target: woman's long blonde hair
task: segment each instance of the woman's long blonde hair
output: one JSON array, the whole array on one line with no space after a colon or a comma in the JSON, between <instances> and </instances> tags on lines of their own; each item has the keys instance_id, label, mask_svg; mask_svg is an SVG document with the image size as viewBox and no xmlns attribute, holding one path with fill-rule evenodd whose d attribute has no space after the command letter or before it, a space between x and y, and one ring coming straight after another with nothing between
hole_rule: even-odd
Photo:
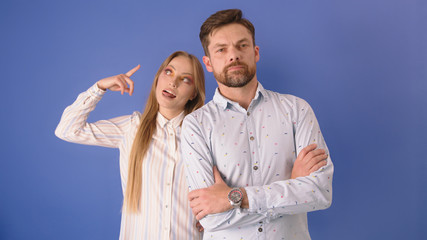
<instances>
[{"instance_id":1,"label":"woman's long blonde hair","mask_svg":"<svg viewBox=\"0 0 427 240\"><path fill-rule=\"evenodd\" d=\"M152 136L156 129L156 120L159 109L159 105L156 96L156 88L159 77L163 70L175 57L182 56L189 58L192 64L195 83L195 90L197 95L193 100L189 100L185 106L184 110L185 114L188 114L204 105L205 97L205 87L204 72L201 64L195 56L183 51L178 51L173 53L162 63L155 76L145 108L141 118L141 122L135 136L130 154L129 162L128 177L124 199L124 209L129 212L137 212L139 209L139 203L141 198L142 180L142 163L143 159L146 154L152 140Z\"/></svg>"}]
</instances>

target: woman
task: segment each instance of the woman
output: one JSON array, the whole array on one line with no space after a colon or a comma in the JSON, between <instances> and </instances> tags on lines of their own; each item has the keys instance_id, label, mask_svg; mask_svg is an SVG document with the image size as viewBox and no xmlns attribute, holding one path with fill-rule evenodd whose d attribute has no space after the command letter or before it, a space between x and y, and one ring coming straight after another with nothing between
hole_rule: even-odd
<instances>
[{"instance_id":1,"label":"woman","mask_svg":"<svg viewBox=\"0 0 427 240\"><path fill-rule=\"evenodd\" d=\"M186 184L183 166L180 156L180 143L181 123L185 115L202 106L205 98L204 74L202 66L195 56L182 51L178 51L169 56L161 65L155 77L143 114L135 112L131 115L90 123L86 122L87 117L101 99L107 89L114 91L126 92L132 95L135 83L129 78L141 67L139 65L126 73L102 79L85 92L81 93L73 104L65 109L55 133L61 139L76 143L118 148L120 152L120 167L124 200L120 235L120 239L201 239L201 235L195 227L195 222L187 198L188 188Z\"/></svg>"}]
</instances>

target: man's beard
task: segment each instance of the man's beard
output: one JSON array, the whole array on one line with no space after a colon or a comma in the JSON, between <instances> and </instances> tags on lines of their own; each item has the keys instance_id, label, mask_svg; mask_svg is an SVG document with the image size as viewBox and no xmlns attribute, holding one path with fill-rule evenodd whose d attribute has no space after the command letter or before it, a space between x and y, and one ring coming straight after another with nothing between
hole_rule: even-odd
<instances>
[{"instance_id":1,"label":"man's beard","mask_svg":"<svg viewBox=\"0 0 427 240\"><path fill-rule=\"evenodd\" d=\"M249 68L247 64L240 62L236 61L226 66L221 73L216 73L214 70L214 75L215 79L224 85L228 87L236 87L234 88L242 87L248 84L254 77L256 72L256 66ZM235 70L229 73L227 69L233 66L241 66L244 68L239 70Z\"/></svg>"}]
</instances>

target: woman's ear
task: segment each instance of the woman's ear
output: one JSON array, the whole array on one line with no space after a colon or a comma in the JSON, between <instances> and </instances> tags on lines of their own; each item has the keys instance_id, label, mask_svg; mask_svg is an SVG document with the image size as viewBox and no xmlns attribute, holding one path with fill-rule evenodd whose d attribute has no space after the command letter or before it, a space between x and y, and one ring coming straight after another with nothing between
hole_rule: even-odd
<instances>
[{"instance_id":1,"label":"woman's ear","mask_svg":"<svg viewBox=\"0 0 427 240\"><path fill-rule=\"evenodd\" d=\"M197 95L197 91L196 90L194 94L189 100L191 101L196 98L198 94Z\"/></svg>"}]
</instances>

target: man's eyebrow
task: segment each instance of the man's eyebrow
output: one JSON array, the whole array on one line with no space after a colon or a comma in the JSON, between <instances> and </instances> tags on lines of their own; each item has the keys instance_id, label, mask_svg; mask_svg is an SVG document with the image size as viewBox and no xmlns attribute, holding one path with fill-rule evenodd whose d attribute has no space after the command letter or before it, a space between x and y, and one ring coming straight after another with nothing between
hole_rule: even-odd
<instances>
[{"instance_id":1,"label":"man's eyebrow","mask_svg":"<svg viewBox=\"0 0 427 240\"><path fill-rule=\"evenodd\" d=\"M222 47L224 47L228 45L224 43L217 43L215 44L214 44L213 48Z\"/></svg>"},{"instance_id":2,"label":"man's eyebrow","mask_svg":"<svg viewBox=\"0 0 427 240\"><path fill-rule=\"evenodd\" d=\"M244 42L249 42L249 39L247 38L242 38L244 39L239 39L241 40L237 41L238 44Z\"/></svg>"},{"instance_id":3,"label":"man's eyebrow","mask_svg":"<svg viewBox=\"0 0 427 240\"><path fill-rule=\"evenodd\" d=\"M221 43L217 43L213 45L213 48L224 47L228 45L229 44ZM249 42L249 39L247 38L243 38L239 40L238 39L237 44L239 44L243 42Z\"/></svg>"}]
</instances>

